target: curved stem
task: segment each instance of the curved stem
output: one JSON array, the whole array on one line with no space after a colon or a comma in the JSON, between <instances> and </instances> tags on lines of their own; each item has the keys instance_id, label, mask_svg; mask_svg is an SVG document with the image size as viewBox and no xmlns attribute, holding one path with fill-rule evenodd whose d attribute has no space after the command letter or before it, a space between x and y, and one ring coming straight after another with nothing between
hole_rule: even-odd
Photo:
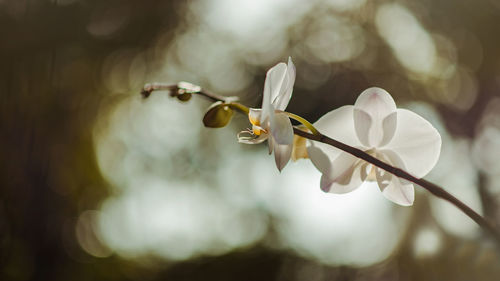
<instances>
[{"instance_id":1,"label":"curved stem","mask_svg":"<svg viewBox=\"0 0 500 281\"><path fill-rule=\"evenodd\" d=\"M286 112L287 115L291 118L301 123L315 135L319 135L320 134L318 130L308 121L300 116L297 115L292 113Z\"/></svg>"},{"instance_id":2,"label":"curved stem","mask_svg":"<svg viewBox=\"0 0 500 281\"><path fill-rule=\"evenodd\" d=\"M141 94L144 98L148 98L152 92L157 91L169 91L171 96L175 96L179 95L179 91L181 91L193 94L197 94L203 96L208 99L215 102L220 101L227 103L234 103L238 101L238 97L233 96L229 97L220 96L209 92L196 85L186 82L180 82L176 84L158 83L149 83L144 86L141 92Z\"/></svg>"},{"instance_id":3,"label":"curved stem","mask_svg":"<svg viewBox=\"0 0 500 281\"><path fill-rule=\"evenodd\" d=\"M422 187L430 192L434 195L449 202L454 205L473 220L480 226L489 232L500 245L500 234L493 224L488 221L464 203L451 194L446 191L441 187L424 179L418 178L401 169L397 168L370 155L361 150L338 141L322 134L315 135L296 128L294 128L294 133L302 137L330 145L351 154L356 157L364 160L394 175L412 182Z\"/></svg>"},{"instance_id":4,"label":"curved stem","mask_svg":"<svg viewBox=\"0 0 500 281\"><path fill-rule=\"evenodd\" d=\"M424 188L434 195L451 203L477 223L481 227L490 233L500 246L500 234L493 224L488 221L464 203L451 194L446 191L441 187L424 179L418 178L401 169L395 167L374 157L363 151L331 138L322 134L309 122L300 116L287 112L287 115L305 125L313 133L309 133L294 127L294 134L311 140L321 142L333 146L382 169L396 176L407 180ZM207 92L200 87L182 81L181 83L174 85L159 83L146 84L141 93L146 99L153 91L160 90L166 90L170 91L172 96L176 96L180 90L193 94L197 94L205 97L214 102L221 101L248 115L248 107L236 102L238 97L226 97ZM186 85L190 87L182 87Z\"/></svg>"},{"instance_id":5,"label":"curved stem","mask_svg":"<svg viewBox=\"0 0 500 281\"><path fill-rule=\"evenodd\" d=\"M249 108L239 103L235 102L231 102L227 104L229 105L228 106L234 109L236 109L243 113L247 115L249 114Z\"/></svg>"},{"instance_id":6,"label":"curved stem","mask_svg":"<svg viewBox=\"0 0 500 281\"><path fill-rule=\"evenodd\" d=\"M187 93L200 95L214 102L218 102L218 101L226 103L232 108L240 111L245 114L249 114L249 108L237 102L239 98L234 96L229 97L221 96L211 93L205 90L200 87L187 82L181 82L177 84L157 83L149 83L144 86L141 92L141 94L144 98L148 98L152 92L157 91L169 91L171 96L176 96L180 95L180 91Z\"/></svg>"}]
</instances>

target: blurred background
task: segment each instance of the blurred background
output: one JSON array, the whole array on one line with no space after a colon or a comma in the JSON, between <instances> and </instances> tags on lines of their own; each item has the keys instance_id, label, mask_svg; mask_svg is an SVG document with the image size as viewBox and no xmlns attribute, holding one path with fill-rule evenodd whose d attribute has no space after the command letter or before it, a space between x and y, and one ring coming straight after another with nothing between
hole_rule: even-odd
<instances>
[{"instance_id":1,"label":"blurred background","mask_svg":"<svg viewBox=\"0 0 500 281\"><path fill-rule=\"evenodd\" d=\"M183 104L160 91L143 101L138 94L144 83L189 81L221 95L237 95L247 106L260 106L266 70L291 55L297 67L297 80L288 110L314 121L328 111L354 102L363 89L376 85L390 91L399 107L408 108L430 120L443 136L441 161L426 178L439 184L500 227L500 3L496 0L400 0L396 1L344 0L194 0L190 1L132 0L0 0L0 280L471 280L500 280L500 255L497 247L473 222L450 205L418 188L413 207L400 207L384 199L375 184L367 183L348 195L323 194L319 188L320 175L308 161L290 162L281 174L275 169L273 157L267 156L267 145L251 146L236 143L236 134L249 126L247 116L236 115L230 126L222 129L204 129L201 120L209 103L200 97Z\"/></svg>"}]
</instances>

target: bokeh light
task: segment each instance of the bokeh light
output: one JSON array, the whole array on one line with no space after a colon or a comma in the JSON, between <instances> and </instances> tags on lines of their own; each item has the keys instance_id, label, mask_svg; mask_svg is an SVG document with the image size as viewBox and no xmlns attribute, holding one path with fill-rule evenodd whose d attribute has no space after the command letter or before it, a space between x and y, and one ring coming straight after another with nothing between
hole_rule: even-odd
<instances>
[{"instance_id":1,"label":"bokeh light","mask_svg":"<svg viewBox=\"0 0 500 281\"><path fill-rule=\"evenodd\" d=\"M378 7L376 14L376 22L377 29L382 37L391 47L400 63L409 70L420 74L431 75L436 59L436 48L433 39L409 10L400 4L385 4Z\"/></svg>"},{"instance_id":2,"label":"bokeh light","mask_svg":"<svg viewBox=\"0 0 500 281\"><path fill-rule=\"evenodd\" d=\"M288 164L281 174L276 171L273 157L267 155L267 145L252 146L237 144L236 134L250 126L247 116L236 114L226 129L205 129L201 120L210 103L197 96L184 104L162 92L155 92L149 99L141 99L139 92L144 83L189 81L217 94L238 96L243 104L256 108L260 105L266 70L291 56L297 68L297 80L288 110L314 122L326 112L353 102L366 87L377 86L389 90L399 107L411 109L429 120L442 135L441 159L426 179L435 182L496 225L500 225L500 58L497 31L500 20L500 6L495 0L463 1L280 0L276 1L214 0L167 1L0 0L0 30L6 39L0 45L1 140L0 245L0 280L493 280L499 279L500 259L491 237L454 207L417 186L415 205L406 209L388 202L373 183L367 182L352 193L342 195L324 194L319 187L319 174L307 159Z\"/></svg>"},{"instance_id":3,"label":"bokeh light","mask_svg":"<svg viewBox=\"0 0 500 281\"><path fill-rule=\"evenodd\" d=\"M423 258L435 255L439 251L442 246L442 238L439 233L435 230L431 229L422 229L417 233L416 238L414 242L414 250L416 257Z\"/></svg>"},{"instance_id":4,"label":"bokeh light","mask_svg":"<svg viewBox=\"0 0 500 281\"><path fill-rule=\"evenodd\" d=\"M283 175L288 177L284 187L288 190L282 194L276 194L283 191L273 191L273 198L282 198L277 206L273 206L274 211L283 220L279 225L278 230L288 244L303 255L316 258L327 264L362 266L368 266L385 260L395 249L404 234L410 209L394 206L383 197L375 183L365 183L355 191L348 194L338 195L323 193L319 188L319 181L320 173L309 163L287 168ZM374 236L379 238L375 240L370 238Z\"/></svg>"}]
</instances>

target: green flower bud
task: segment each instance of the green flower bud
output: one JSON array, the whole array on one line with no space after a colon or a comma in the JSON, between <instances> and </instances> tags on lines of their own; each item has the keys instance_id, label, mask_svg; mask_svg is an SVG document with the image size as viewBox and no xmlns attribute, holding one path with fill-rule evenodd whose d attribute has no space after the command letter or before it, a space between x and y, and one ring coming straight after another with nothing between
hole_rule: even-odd
<instances>
[{"instance_id":1,"label":"green flower bud","mask_svg":"<svg viewBox=\"0 0 500 281\"><path fill-rule=\"evenodd\" d=\"M205 127L216 128L220 128L226 126L232 118L234 112L230 105L220 102L216 102L210 106L205 115L203 121Z\"/></svg>"}]
</instances>

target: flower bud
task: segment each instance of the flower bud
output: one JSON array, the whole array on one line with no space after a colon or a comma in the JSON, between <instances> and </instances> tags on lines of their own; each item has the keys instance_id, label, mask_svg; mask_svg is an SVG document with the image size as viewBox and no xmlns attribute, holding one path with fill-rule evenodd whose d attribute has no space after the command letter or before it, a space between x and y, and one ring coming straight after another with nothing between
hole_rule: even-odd
<instances>
[{"instance_id":1,"label":"flower bud","mask_svg":"<svg viewBox=\"0 0 500 281\"><path fill-rule=\"evenodd\" d=\"M293 161L297 161L302 158L304 159L308 159L309 157L308 156L306 144L306 138L296 135L294 135L293 143L293 147L292 151L291 158Z\"/></svg>"},{"instance_id":2,"label":"flower bud","mask_svg":"<svg viewBox=\"0 0 500 281\"><path fill-rule=\"evenodd\" d=\"M185 92L179 91L177 92L180 94L176 95L177 99L183 102L186 102L190 100L192 96L193 95L189 92Z\"/></svg>"},{"instance_id":3,"label":"flower bud","mask_svg":"<svg viewBox=\"0 0 500 281\"><path fill-rule=\"evenodd\" d=\"M223 127L227 125L231 119L233 115L233 109L227 104L220 102L216 102L210 107L203 118L203 122L205 127L215 128L219 128Z\"/></svg>"}]
</instances>

